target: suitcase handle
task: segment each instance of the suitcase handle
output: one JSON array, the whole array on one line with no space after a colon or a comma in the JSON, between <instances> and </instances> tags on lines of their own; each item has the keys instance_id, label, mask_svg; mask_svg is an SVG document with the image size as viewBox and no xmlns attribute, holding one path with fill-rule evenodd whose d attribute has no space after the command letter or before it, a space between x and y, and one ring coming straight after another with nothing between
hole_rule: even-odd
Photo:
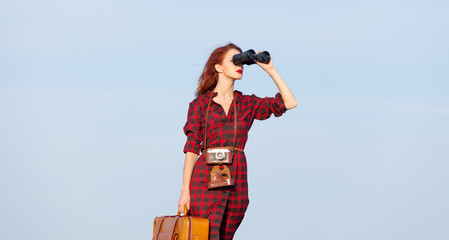
<instances>
[{"instance_id":1,"label":"suitcase handle","mask_svg":"<svg viewBox=\"0 0 449 240\"><path fill-rule=\"evenodd\" d=\"M184 213L183 211L184 216L188 216L187 215L189 211L189 208L188 210L187 205L184 205ZM177 215L177 216L181 216L179 215L181 214L178 210Z\"/></svg>"}]
</instances>

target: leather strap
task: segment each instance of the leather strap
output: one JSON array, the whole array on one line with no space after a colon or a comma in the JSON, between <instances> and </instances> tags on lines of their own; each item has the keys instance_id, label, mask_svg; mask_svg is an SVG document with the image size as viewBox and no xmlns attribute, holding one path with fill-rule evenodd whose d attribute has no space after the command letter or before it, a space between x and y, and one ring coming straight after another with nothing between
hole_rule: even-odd
<instances>
[{"instance_id":1,"label":"leather strap","mask_svg":"<svg viewBox=\"0 0 449 240\"><path fill-rule=\"evenodd\" d=\"M176 215L178 216L175 216L173 227L170 235L172 239L173 240L174 234L175 232L176 226L178 219L182 216ZM187 216L183 216L186 217L187 217L189 222L188 239L189 240L191 240L191 236L192 226L191 218ZM159 229L161 224L159 224L157 234L158 234L160 229ZM157 237L156 235L156 239L153 240L157 240L158 235ZM163 218L165 218L164 216Z\"/></svg>"},{"instance_id":2,"label":"leather strap","mask_svg":"<svg viewBox=\"0 0 449 240\"><path fill-rule=\"evenodd\" d=\"M191 240L191 238L192 232L191 234L192 228L192 224L190 216L188 219L189 219L189 227L188 240Z\"/></svg>"},{"instance_id":3,"label":"leather strap","mask_svg":"<svg viewBox=\"0 0 449 240\"><path fill-rule=\"evenodd\" d=\"M235 146L233 150L236 151L244 152L245 151L241 148L235 148Z\"/></svg>"},{"instance_id":4,"label":"leather strap","mask_svg":"<svg viewBox=\"0 0 449 240\"><path fill-rule=\"evenodd\" d=\"M158 238L158 237L163 220L168 216L163 216L161 217L156 229L157 229L153 240L157 240Z\"/></svg>"},{"instance_id":5,"label":"leather strap","mask_svg":"<svg viewBox=\"0 0 449 240\"><path fill-rule=\"evenodd\" d=\"M235 146L237 134L236 135L237 129L237 118L235 98L235 93L233 97L234 111L234 135L233 150L235 149Z\"/></svg>"},{"instance_id":6,"label":"leather strap","mask_svg":"<svg viewBox=\"0 0 449 240\"><path fill-rule=\"evenodd\" d=\"M207 124L208 120L209 110L213 96L214 95L213 91L211 91L211 95L209 100L206 112L205 125L205 130L204 141L204 145L203 149L206 149L207 145Z\"/></svg>"},{"instance_id":7,"label":"leather strap","mask_svg":"<svg viewBox=\"0 0 449 240\"><path fill-rule=\"evenodd\" d=\"M243 152L243 149L239 148L236 148L235 146L237 135L236 130L237 132L237 115L235 99L235 93L233 98L234 112L234 140L233 145L231 150L235 150ZM204 155L204 151L207 147L207 124L208 120L209 110L212 100L214 93L215 92L211 91L211 95L209 100L206 112L205 127L204 144L203 149L203 153Z\"/></svg>"},{"instance_id":8,"label":"leather strap","mask_svg":"<svg viewBox=\"0 0 449 240\"><path fill-rule=\"evenodd\" d=\"M176 216L174 220L174 222L172 230L170 235L171 237L171 239L173 239L175 228L177 224L177 220L181 217L180 216Z\"/></svg>"}]
</instances>

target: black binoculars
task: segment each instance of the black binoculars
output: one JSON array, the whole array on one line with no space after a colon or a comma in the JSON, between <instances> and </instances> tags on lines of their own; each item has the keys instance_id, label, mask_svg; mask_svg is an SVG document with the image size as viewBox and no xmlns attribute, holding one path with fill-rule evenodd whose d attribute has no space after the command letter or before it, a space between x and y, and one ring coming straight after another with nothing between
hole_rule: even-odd
<instances>
[{"instance_id":1,"label":"black binoculars","mask_svg":"<svg viewBox=\"0 0 449 240\"><path fill-rule=\"evenodd\" d=\"M259 62L267 64L270 62L271 58L269 52L265 51L255 55L255 51L252 49L247 50L247 51L234 55L232 60L235 65L244 65L242 64L250 65L255 64L255 59Z\"/></svg>"}]
</instances>

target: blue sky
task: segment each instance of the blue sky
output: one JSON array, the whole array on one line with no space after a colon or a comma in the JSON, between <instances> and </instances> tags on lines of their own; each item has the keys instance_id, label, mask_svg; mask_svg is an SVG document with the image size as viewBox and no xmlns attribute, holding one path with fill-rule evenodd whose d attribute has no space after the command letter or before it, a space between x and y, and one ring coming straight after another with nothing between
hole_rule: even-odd
<instances>
[{"instance_id":1,"label":"blue sky","mask_svg":"<svg viewBox=\"0 0 449 240\"><path fill-rule=\"evenodd\" d=\"M220 1L30 1L2 0L0 7L0 240L33 239L149 239L152 235L152 223L155 216L175 214L181 186L185 137L182 131L198 77L212 49L231 41L244 49L269 50L277 68L296 96L300 106L279 118L254 122L245 151L249 167L250 206L235 239L304 239L329 240L448 239L449 211L449 162L449 67L449 4L445 1ZM248 66L235 89L260 96L273 96L278 91L271 79L257 66Z\"/></svg>"}]
</instances>

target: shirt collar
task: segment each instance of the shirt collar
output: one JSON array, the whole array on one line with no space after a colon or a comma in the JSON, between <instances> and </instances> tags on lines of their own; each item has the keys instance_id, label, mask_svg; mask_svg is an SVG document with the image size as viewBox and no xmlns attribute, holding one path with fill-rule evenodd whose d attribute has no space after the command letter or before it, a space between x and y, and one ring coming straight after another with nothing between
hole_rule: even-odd
<instances>
[{"instance_id":1,"label":"shirt collar","mask_svg":"<svg viewBox=\"0 0 449 240\"><path fill-rule=\"evenodd\" d=\"M240 100L242 96L242 92L238 91L239 90L234 90L234 97L236 102L240 101ZM209 98L211 96L209 95L213 93L212 92L211 90L207 90L205 95ZM211 97L214 97L218 95L218 93L217 92L213 92L214 95Z\"/></svg>"}]
</instances>

